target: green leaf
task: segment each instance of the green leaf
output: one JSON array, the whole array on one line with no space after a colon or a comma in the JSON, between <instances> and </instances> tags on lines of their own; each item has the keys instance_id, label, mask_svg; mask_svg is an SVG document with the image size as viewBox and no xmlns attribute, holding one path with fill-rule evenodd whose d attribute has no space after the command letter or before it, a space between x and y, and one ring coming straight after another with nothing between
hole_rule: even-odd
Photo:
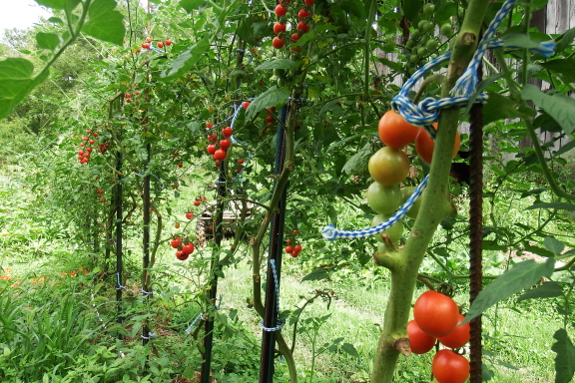
<instances>
[{"instance_id":1,"label":"green leaf","mask_svg":"<svg viewBox=\"0 0 575 383\"><path fill-rule=\"evenodd\" d=\"M408 20L413 21L416 19L422 6L422 1L420 0L404 0L403 3L403 13Z\"/></svg>"},{"instance_id":2,"label":"green leaf","mask_svg":"<svg viewBox=\"0 0 575 383\"><path fill-rule=\"evenodd\" d=\"M540 43L532 40L531 40L529 36L525 34L521 33L510 33L505 35L501 36L502 41L504 42L504 46L506 47L527 48L525 49L538 48Z\"/></svg>"},{"instance_id":3,"label":"green leaf","mask_svg":"<svg viewBox=\"0 0 575 383\"><path fill-rule=\"evenodd\" d=\"M317 268L304 277L303 276L302 281L311 280L322 280L327 278L328 274L324 268Z\"/></svg>"},{"instance_id":4,"label":"green leaf","mask_svg":"<svg viewBox=\"0 0 575 383\"><path fill-rule=\"evenodd\" d=\"M34 88L46 80L49 76L49 69L35 77L33 76L34 68L33 64L28 60L20 58L9 58L0 62L0 119L7 117L18 103L22 101Z\"/></svg>"},{"instance_id":5,"label":"green leaf","mask_svg":"<svg viewBox=\"0 0 575 383\"><path fill-rule=\"evenodd\" d=\"M568 152L574 148L575 148L575 141L571 141L566 144L562 146L561 147L561 148L554 153L555 156L559 156L563 154Z\"/></svg>"},{"instance_id":6,"label":"green leaf","mask_svg":"<svg viewBox=\"0 0 575 383\"><path fill-rule=\"evenodd\" d=\"M473 302L463 322L467 322L480 315L488 308L500 301L507 298L513 294L530 287L540 280L542 276L550 277L554 269L554 259L549 257L545 263L537 263L533 260L524 261L516 264L509 270L489 284L481 291Z\"/></svg>"},{"instance_id":7,"label":"green leaf","mask_svg":"<svg viewBox=\"0 0 575 383\"><path fill-rule=\"evenodd\" d=\"M558 53L562 52L568 47L569 47L575 38L575 27L574 27L565 32L561 40L557 54Z\"/></svg>"},{"instance_id":8,"label":"green leaf","mask_svg":"<svg viewBox=\"0 0 575 383\"><path fill-rule=\"evenodd\" d=\"M524 300L536 298L544 298L557 297L563 295L563 288L560 283L556 282L547 282L533 289L529 290L524 294L519 297L517 301L518 303Z\"/></svg>"},{"instance_id":9,"label":"green leaf","mask_svg":"<svg viewBox=\"0 0 575 383\"><path fill-rule=\"evenodd\" d=\"M59 18L55 17L51 17L47 20L52 23L57 24L63 25L65 23Z\"/></svg>"},{"instance_id":10,"label":"green leaf","mask_svg":"<svg viewBox=\"0 0 575 383\"><path fill-rule=\"evenodd\" d=\"M88 22L83 26L82 31L91 36L100 40L110 42L117 45L123 45L123 43L125 32L125 27L123 23L123 15L118 11L113 10L117 5L115 0L95 0L91 5L88 14Z\"/></svg>"},{"instance_id":11,"label":"green leaf","mask_svg":"<svg viewBox=\"0 0 575 383\"><path fill-rule=\"evenodd\" d=\"M60 38L58 35L51 33L43 33L41 32L36 34L36 40L40 48L49 50L53 51L60 43Z\"/></svg>"},{"instance_id":12,"label":"green leaf","mask_svg":"<svg viewBox=\"0 0 575 383\"><path fill-rule=\"evenodd\" d=\"M263 109L278 105L283 104L287 101L289 97L289 93L284 89L279 89L275 86L273 86L267 90L263 93L259 95L256 99L252 101L246 111L246 119L250 119Z\"/></svg>"},{"instance_id":13,"label":"green leaf","mask_svg":"<svg viewBox=\"0 0 575 383\"><path fill-rule=\"evenodd\" d=\"M575 370L575 349L565 329L558 329L553 336L557 341L552 345L552 351L556 353L555 364L556 376L555 383L567 383L572 381Z\"/></svg>"},{"instance_id":14,"label":"green leaf","mask_svg":"<svg viewBox=\"0 0 575 383\"><path fill-rule=\"evenodd\" d=\"M544 240L544 244L545 248L552 252L556 255L559 255L564 250L565 246L562 242L552 237L546 237Z\"/></svg>"},{"instance_id":15,"label":"green leaf","mask_svg":"<svg viewBox=\"0 0 575 383\"><path fill-rule=\"evenodd\" d=\"M287 59L277 59L277 60L265 62L254 69L257 70L278 69L291 69L295 68L295 64L296 64L293 60Z\"/></svg>"},{"instance_id":16,"label":"green leaf","mask_svg":"<svg viewBox=\"0 0 575 383\"><path fill-rule=\"evenodd\" d=\"M343 343L341 347L341 349L349 355L353 356L354 357L359 358L359 355L356 349L353 344L347 343Z\"/></svg>"},{"instance_id":17,"label":"green leaf","mask_svg":"<svg viewBox=\"0 0 575 383\"><path fill-rule=\"evenodd\" d=\"M555 209L562 210L575 211L575 205L567 203L534 203L534 204L530 206L525 210L540 209Z\"/></svg>"},{"instance_id":18,"label":"green leaf","mask_svg":"<svg viewBox=\"0 0 575 383\"><path fill-rule=\"evenodd\" d=\"M180 77L189 72L208 50L210 45L209 40L206 38L201 41L182 53L178 58L174 60L169 71L162 74L161 80L165 81Z\"/></svg>"},{"instance_id":19,"label":"green leaf","mask_svg":"<svg viewBox=\"0 0 575 383\"><path fill-rule=\"evenodd\" d=\"M549 0L531 0L531 4L530 11L535 12L533 11L537 11L543 8L547 5L548 1Z\"/></svg>"},{"instance_id":20,"label":"green leaf","mask_svg":"<svg viewBox=\"0 0 575 383\"><path fill-rule=\"evenodd\" d=\"M199 9L200 8L206 4L206 0L181 0L179 4L186 12L190 14L195 10Z\"/></svg>"},{"instance_id":21,"label":"green leaf","mask_svg":"<svg viewBox=\"0 0 575 383\"><path fill-rule=\"evenodd\" d=\"M508 118L516 118L522 116L517 109L517 105L510 99L497 93L493 92L488 92L489 97L487 102L484 106L483 110L484 118L484 124L486 124Z\"/></svg>"},{"instance_id":22,"label":"green leaf","mask_svg":"<svg viewBox=\"0 0 575 383\"><path fill-rule=\"evenodd\" d=\"M35 0L38 4L49 8L56 9L67 9L68 11L72 11L81 1L82 0Z\"/></svg>"},{"instance_id":23,"label":"green leaf","mask_svg":"<svg viewBox=\"0 0 575 383\"><path fill-rule=\"evenodd\" d=\"M568 59L557 59L546 62L539 64L544 68L548 70L561 76L564 81L573 82L575 79L575 59L570 58Z\"/></svg>"},{"instance_id":24,"label":"green leaf","mask_svg":"<svg viewBox=\"0 0 575 383\"><path fill-rule=\"evenodd\" d=\"M554 119L558 122L566 133L570 134L575 131L575 100L560 94L551 96L542 92L535 85L527 84L522 88L521 96L523 100L529 100L549 114Z\"/></svg>"}]
</instances>

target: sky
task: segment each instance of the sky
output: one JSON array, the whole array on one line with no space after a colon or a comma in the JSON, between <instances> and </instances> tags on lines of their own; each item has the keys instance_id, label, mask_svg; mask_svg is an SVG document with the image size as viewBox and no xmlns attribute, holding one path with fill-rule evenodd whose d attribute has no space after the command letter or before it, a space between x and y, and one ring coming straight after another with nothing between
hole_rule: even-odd
<instances>
[{"instance_id":1,"label":"sky","mask_svg":"<svg viewBox=\"0 0 575 383\"><path fill-rule=\"evenodd\" d=\"M3 29L11 29L13 28L24 29L29 27L39 20L41 16L46 18L50 17L50 14L44 10L33 0L0 0L0 34L3 34Z\"/></svg>"}]
</instances>

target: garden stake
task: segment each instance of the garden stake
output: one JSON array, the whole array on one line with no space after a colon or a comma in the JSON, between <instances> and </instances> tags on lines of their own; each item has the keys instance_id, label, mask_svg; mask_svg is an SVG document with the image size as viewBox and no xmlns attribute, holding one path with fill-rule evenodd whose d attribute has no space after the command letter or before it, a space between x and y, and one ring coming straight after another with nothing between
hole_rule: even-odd
<instances>
[{"instance_id":1,"label":"garden stake","mask_svg":"<svg viewBox=\"0 0 575 383\"><path fill-rule=\"evenodd\" d=\"M143 299L144 301L148 300L151 294L148 284L148 272L150 252L150 204L150 177L149 172L144 178L144 186L143 190L144 206L143 218L144 222L143 233L143 264L142 287L144 296ZM144 347L148 343L150 336L150 328L147 322L143 326L142 337ZM151 144L148 143L146 147L147 151L147 158L146 167L149 166L151 158Z\"/></svg>"},{"instance_id":2,"label":"garden stake","mask_svg":"<svg viewBox=\"0 0 575 383\"><path fill-rule=\"evenodd\" d=\"M123 269L122 254L122 225L123 221L122 202L122 178L121 174L122 162L122 154L120 150L117 151L116 170L117 179L115 191L116 191L116 284L117 282L116 291L116 299L118 304L117 321L118 323L122 323L122 312L121 308L122 292L123 288L122 283L122 273ZM117 338L122 339L122 334L119 333Z\"/></svg>"},{"instance_id":3,"label":"garden stake","mask_svg":"<svg viewBox=\"0 0 575 383\"><path fill-rule=\"evenodd\" d=\"M482 289L482 240L483 232L482 220L483 154L483 125L482 104L476 103L470 109L470 219L470 306ZM481 343L482 337L481 320L481 316L479 316L470 321L470 383L482 383L482 348ZM480 81L482 75L482 66L478 65L477 76Z\"/></svg>"},{"instance_id":4,"label":"garden stake","mask_svg":"<svg viewBox=\"0 0 575 383\"><path fill-rule=\"evenodd\" d=\"M217 293L217 273L221 267L219 264L219 254L223 232L222 226L224 206L224 200L226 196L226 182L225 161L221 161L219 176L217 181L218 203L216 214L214 241L215 245L213 251L210 268L210 275L211 277L209 295L209 302L215 304ZM214 323L213 315L208 313L208 316L205 325L204 351L200 383L210 383L211 377L211 367Z\"/></svg>"},{"instance_id":5,"label":"garden stake","mask_svg":"<svg viewBox=\"0 0 575 383\"><path fill-rule=\"evenodd\" d=\"M260 369L260 383L273 383L275 345L276 341L275 332L279 330L281 326L278 327L278 318L277 301L279 298L276 294L279 290L279 286L283 248L283 236L285 216L286 198L287 184L283 191L278 206L278 210L274 215L270 227L269 263L267 269L265 311L263 324L262 345ZM277 133L278 138L276 147L275 170L275 175L279 175L283 170L285 159L285 135L283 127L286 121L287 111L287 105L284 105L280 111ZM271 261L275 261L275 274L278 284L277 289L274 279L274 272Z\"/></svg>"}]
</instances>

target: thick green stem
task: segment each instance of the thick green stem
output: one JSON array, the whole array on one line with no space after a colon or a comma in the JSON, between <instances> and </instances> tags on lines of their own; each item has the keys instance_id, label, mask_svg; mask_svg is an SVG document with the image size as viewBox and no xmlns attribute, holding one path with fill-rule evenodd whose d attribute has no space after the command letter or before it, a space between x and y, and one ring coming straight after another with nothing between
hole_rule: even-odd
<instances>
[{"instance_id":1,"label":"thick green stem","mask_svg":"<svg viewBox=\"0 0 575 383\"><path fill-rule=\"evenodd\" d=\"M439 123L427 189L423 195L422 206L405 246L399 252L396 265L392 270L392 286L385 313L383 330L380 337L372 374L371 383L392 383L396 363L400 353L398 343L401 339L406 337L406 327L411 307L412 298L418 271L426 250L440 221L450 215L453 209L446 197L448 193L448 179L451 161L451 156L458 124L459 108L450 108L442 111ZM447 97L455 82L466 68L478 42L479 31L489 2L482 0L471 0L467 9L465 18L454 46L453 53L442 89L442 97Z\"/></svg>"}]
</instances>

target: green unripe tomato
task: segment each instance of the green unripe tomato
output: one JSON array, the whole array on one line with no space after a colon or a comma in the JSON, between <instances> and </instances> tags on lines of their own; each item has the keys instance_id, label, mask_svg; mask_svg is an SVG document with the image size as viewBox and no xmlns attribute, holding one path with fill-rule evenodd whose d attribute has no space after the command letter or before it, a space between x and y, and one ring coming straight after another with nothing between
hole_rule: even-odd
<instances>
[{"instance_id":1,"label":"green unripe tomato","mask_svg":"<svg viewBox=\"0 0 575 383\"><path fill-rule=\"evenodd\" d=\"M435 24L431 21L425 21L425 25L424 23L422 30L426 33L430 33L433 32L435 28Z\"/></svg>"},{"instance_id":2,"label":"green unripe tomato","mask_svg":"<svg viewBox=\"0 0 575 383\"><path fill-rule=\"evenodd\" d=\"M403 233L403 224L401 220L394 224L389 228L383 232L388 235L392 243L396 243L401 237ZM389 217L383 214L379 214L372 219L372 227L380 224L386 221ZM381 233L375 235L376 239L381 242L384 243Z\"/></svg>"},{"instance_id":3,"label":"green unripe tomato","mask_svg":"<svg viewBox=\"0 0 575 383\"><path fill-rule=\"evenodd\" d=\"M426 3L423 8L423 12L428 15L433 15L435 11L435 5L431 3Z\"/></svg>"},{"instance_id":4,"label":"green unripe tomato","mask_svg":"<svg viewBox=\"0 0 575 383\"><path fill-rule=\"evenodd\" d=\"M283 69L275 69L274 68L273 73L276 77L283 77L285 73L285 70Z\"/></svg>"},{"instance_id":5,"label":"green unripe tomato","mask_svg":"<svg viewBox=\"0 0 575 383\"><path fill-rule=\"evenodd\" d=\"M437 49L438 43L436 40L432 39L430 39L430 40L426 42L425 47L426 47L428 51L434 51Z\"/></svg>"},{"instance_id":6,"label":"green unripe tomato","mask_svg":"<svg viewBox=\"0 0 575 383\"><path fill-rule=\"evenodd\" d=\"M415 47L411 49L411 54L413 55L417 55L417 53L418 47Z\"/></svg>"},{"instance_id":7,"label":"green unripe tomato","mask_svg":"<svg viewBox=\"0 0 575 383\"><path fill-rule=\"evenodd\" d=\"M390 215L394 213L401 204L402 195L398 184L390 186L385 186L377 182L373 182L368 188L366 194L368 205L377 213Z\"/></svg>"},{"instance_id":8,"label":"green unripe tomato","mask_svg":"<svg viewBox=\"0 0 575 383\"><path fill-rule=\"evenodd\" d=\"M426 48L425 47L421 47L417 49L417 56L421 58L426 57L428 53Z\"/></svg>"},{"instance_id":9,"label":"green unripe tomato","mask_svg":"<svg viewBox=\"0 0 575 383\"><path fill-rule=\"evenodd\" d=\"M427 21L425 20L420 20L417 25L417 27L418 29L423 31L425 26L427 23Z\"/></svg>"},{"instance_id":10,"label":"green unripe tomato","mask_svg":"<svg viewBox=\"0 0 575 383\"><path fill-rule=\"evenodd\" d=\"M420 39L420 43L422 46L426 44L430 39L430 36L426 35L424 36Z\"/></svg>"},{"instance_id":11,"label":"green unripe tomato","mask_svg":"<svg viewBox=\"0 0 575 383\"><path fill-rule=\"evenodd\" d=\"M283 77L279 77L278 79L277 77L277 83L276 81L278 88L284 87L286 85L286 81Z\"/></svg>"},{"instance_id":12,"label":"green unripe tomato","mask_svg":"<svg viewBox=\"0 0 575 383\"><path fill-rule=\"evenodd\" d=\"M409 60L411 64L415 64L419 61L419 57L416 55L411 55L409 58Z\"/></svg>"},{"instance_id":13,"label":"green unripe tomato","mask_svg":"<svg viewBox=\"0 0 575 383\"><path fill-rule=\"evenodd\" d=\"M411 34L411 38L415 40L417 40L420 36L421 38L421 31L419 29L415 29Z\"/></svg>"},{"instance_id":14,"label":"green unripe tomato","mask_svg":"<svg viewBox=\"0 0 575 383\"><path fill-rule=\"evenodd\" d=\"M449 24L445 24L441 26L440 31L441 35L448 37L451 37L453 34L453 29L451 25Z\"/></svg>"},{"instance_id":15,"label":"green unripe tomato","mask_svg":"<svg viewBox=\"0 0 575 383\"><path fill-rule=\"evenodd\" d=\"M410 50L415 47L415 41L414 41L410 39L410 40L407 41L405 47Z\"/></svg>"},{"instance_id":16,"label":"green unripe tomato","mask_svg":"<svg viewBox=\"0 0 575 383\"><path fill-rule=\"evenodd\" d=\"M407 216L415 219L417 216L421 206L422 196L420 196L406 214ZM402 202L400 203L404 204L407 200L413 193L416 188L414 187L406 187L401 190L402 198Z\"/></svg>"}]
</instances>

